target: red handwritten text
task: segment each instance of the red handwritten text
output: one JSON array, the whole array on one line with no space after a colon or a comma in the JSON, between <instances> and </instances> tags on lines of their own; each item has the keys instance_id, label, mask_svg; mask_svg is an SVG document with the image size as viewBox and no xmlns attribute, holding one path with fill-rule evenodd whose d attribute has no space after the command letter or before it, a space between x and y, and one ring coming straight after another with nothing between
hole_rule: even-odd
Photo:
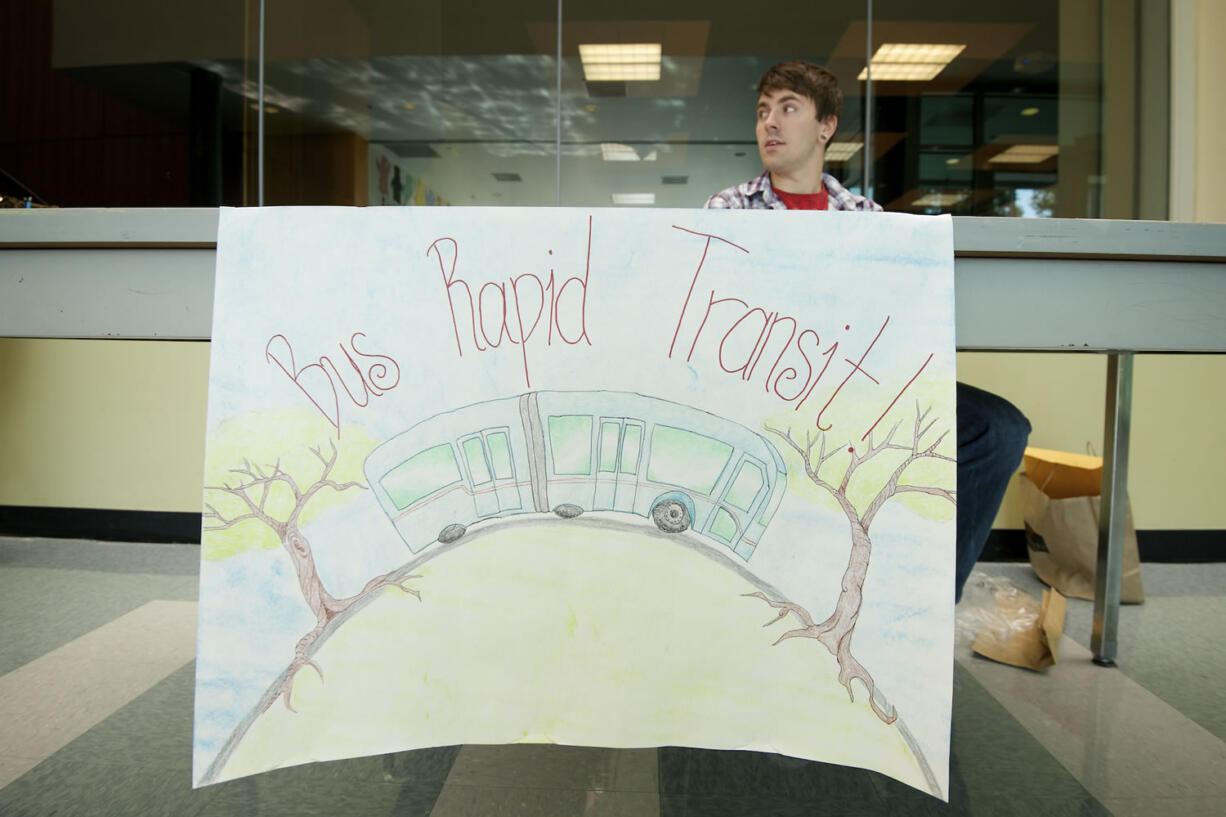
<instances>
[{"instance_id":1,"label":"red handwritten text","mask_svg":"<svg viewBox=\"0 0 1226 817\"><path fill-rule=\"evenodd\" d=\"M592 220L589 216L585 269L582 277L572 276L559 283L554 269L550 268L546 277L529 272L496 281L461 277L457 273L460 251L459 243L449 236L436 239L427 250L427 256L433 254L437 260L448 304L458 355L463 358L470 337L472 351L479 353L500 348L504 341L519 348L526 385L531 388L528 353L528 345L544 319L546 326L545 346L553 346L555 334L562 343L573 346L582 343L591 344L587 329L586 312L591 263ZM569 287L573 296L563 301Z\"/></svg>"},{"instance_id":2,"label":"red handwritten text","mask_svg":"<svg viewBox=\"0 0 1226 817\"><path fill-rule=\"evenodd\" d=\"M337 383L341 387L350 402L359 407L366 407L373 397L379 397L398 386L401 368L391 356L366 352L359 348L359 338L364 342L367 335L356 331L349 337L348 346L343 342L336 344L348 365L337 366L327 354L315 361L297 368L292 344L284 334L274 334L265 346L265 360L278 367L295 385L335 429L339 439L341 426L341 404Z\"/></svg>"},{"instance_id":3,"label":"red handwritten text","mask_svg":"<svg viewBox=\"0 0 1226 817\"><path fill-rule=\"evenodd\" d=\"M671 358L682 351L678 347L687 318L702 313L685 355L686 363L692 362L705 336L719 370L748 382L758 377L760 363L765 374L761 381L764 391L800 410L824 378L838 355L840 340L827 337L829 344L824 350L821 336L813 328L802 328L796 318L765 307L752 305L744 299L709 288L704 309L700 302L690 309L701 274L714 246L724 250L732 248L748 255L749 250L717 235L698 232L674 225L679 230L704 239L702 253L683 301L667 356ZM872 340L857 360L844 356L841 361L850 367L834 388L816 416L815 425L822 432L834 427L823 419L850 381L858 375L879 386L881 381L866 368L866 360L890 324L891 317L887 315ZM887 407L860 439L866 439L934 357L930 353L919 369L894 396ZM843 331L851 331L851 325L844 324Z\"/></svg>"}]
</instances>

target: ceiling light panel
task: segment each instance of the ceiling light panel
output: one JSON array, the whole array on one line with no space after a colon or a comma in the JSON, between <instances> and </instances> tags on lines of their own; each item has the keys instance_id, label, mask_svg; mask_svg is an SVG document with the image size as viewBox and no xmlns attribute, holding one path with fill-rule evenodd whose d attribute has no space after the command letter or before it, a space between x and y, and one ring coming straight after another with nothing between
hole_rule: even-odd
<instances>
[{"instance_id":1,"label":"ceiling light panel","mask_svg":"<svg viewBox=\"0 0 1226 817\"><path fill-rule=\"evenodd\" d=\"M847 142L835 141L828 146L825 153L825 159L832 162L845 161L849 159L861 150L863 146L863 142Z\"/></svg>"},{"instance_id":2,"label":"ceiling light panel","mask_svg":"<svg viewBox=\"0 0 1226 817\"><path fill-rule=\"evenodd\" d=\"M579 50L586 82L638 81L655 81L660 79L662 48L660 43L640 43L636 44L579 44Z\"/></svg>"},{"instance_id":3,"label":"ceiling light panel","mask_svg":"<svg viewBox=\"0 0 1226 817\"><path fill-rule=\"evenodd\" d=\"M633 147L624 144L614 143L601 143L601 150L603 161L639 161L640 157Z\"/></svg>"},{"instance_id":4,"label":"ceiling light panel","mask_svg":"<svg viewBox=\"0 0 1226 817\"><path fill-rule=\"evenodd\" d=\"M967 192L933 192L916 199L912 204L913 207L926 207L949 208L961 203L968 198Z\"/></svg>"},{"instance_id":5,"label":"ceiling light panel","mask_svg":"<svg viewBox=\"0 0 1226 817\"><path fill-rule=\"evenodd\" d=\"M612 193L611 196L613 204L618 205L654 205L655 201L655 193Z\"/></svg>"},{"instance_id":6,"label":"ceiling light panel","mask_svg":"<svg viewBox=\"0 0 1226 817\"><path fill-rule=\"evenodd\" d=\"M1056 145L1019 144L1011 146L1006 150L991 157L988 163L1031 164L1035 164L1043 162L1057 155L1060 148Z\"/></svg>"},{"instance_id":7,"label":"ceiling light panel","mask_svg":"<svg viewBox=\"0 0 1226 817\"><path fill-rule=\"evenodd\" d=\"M965 44L886 43L881 45L871 59L872 78L877 80L904 81L927 81L933 79L966 48ZM868 78L869 71L866 66L857 77L862 81Z\"/></svg>"}]
</instances>

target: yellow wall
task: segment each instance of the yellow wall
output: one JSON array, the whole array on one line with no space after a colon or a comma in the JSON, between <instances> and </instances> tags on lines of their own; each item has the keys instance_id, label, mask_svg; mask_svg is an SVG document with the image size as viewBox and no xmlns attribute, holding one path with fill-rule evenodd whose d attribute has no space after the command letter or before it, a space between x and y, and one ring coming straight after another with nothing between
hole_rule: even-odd
<instances>
[{"instance_id":1,"label":"yellow wall","mask_svg":"<svg viewBox=\"0 0 1226 817\"><path fill-rule=\"evenodd\" d=\"M1226 529L1226 508L1218 497L1220 461L1226 454L1226 423L1220 422L1220 407L1226 399L1226 356L1172 355L1139 355L1135 358L1129 489L1136 527L1146 529ZM1088 442L1101 454L1105 414L1106 357L1101 355L1052 354L962 353L958 359L959 379L1008 398L1026 414L1032 425L1031 445L1084 453ZM1022 527L1017 486L1011 487L996 521L996 528Z\"/></svg>"},{"instance_id":2,"label":"yellow wall","mask_svg":"<svg viewBox=\"0 0 1226 817\"><path fill-rule=\"evenodd\" d=\"M209 345L205 343L45 340L0 340L0 450L5 454L0 476L0 504L199 512L202 474ZM1218 461L1226 452L1226 423L1220 422L1218 407L1226 403L1226 356L1138 356L1135 369L1131 493L1137 527L1156 529L1226 529L1226 508L1218 497ZM959 355L959 378L1009 398L1032 419L1034 445L1082 452L1088 442L1101 448L1104 416L1105 358L1097 355L966 353ZM1011 490L995 527L1020 528L1020 513Z\"/></svg>"},{"instance_id":3,"label":"yellow wall","mask_svg":"<svg viewBox=\"0 0 1226 817\"><path fill-rule=\"evenodd\" d=\"M50 506L200 512L209 349L208 343L0 339L0 505Z\"/></svg>"}]
</instances>

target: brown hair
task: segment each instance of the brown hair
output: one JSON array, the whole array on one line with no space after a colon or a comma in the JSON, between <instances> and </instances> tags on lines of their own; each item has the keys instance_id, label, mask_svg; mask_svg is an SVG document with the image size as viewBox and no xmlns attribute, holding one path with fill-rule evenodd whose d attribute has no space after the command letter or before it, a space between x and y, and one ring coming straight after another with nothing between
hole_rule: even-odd
<instances>
[{"instance_id":1,"label":"brown hair","mask_svg":"<svg viewBox=\"0 0 1226 817\"><path fill-rule=\"evenodd\" d=\"M788 90L809 98L815 103L817 118L820 122L830 116L840 117L842 111L843 95L835 75L827 69L810 62L792 60L775 64L762 75L757 84L757 91L760 96L768 91Z\"/></svg>"}]
</instances>

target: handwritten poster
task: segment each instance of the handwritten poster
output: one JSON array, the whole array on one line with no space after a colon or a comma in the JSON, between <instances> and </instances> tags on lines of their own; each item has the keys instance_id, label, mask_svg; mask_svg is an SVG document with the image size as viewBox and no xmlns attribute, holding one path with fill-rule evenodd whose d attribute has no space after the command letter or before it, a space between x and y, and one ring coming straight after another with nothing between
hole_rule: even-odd
<instances>
[{"instance_id":1,"label":"handwritten poster","mask_svg":"<svg viewBox=\"0 0 1226 817\"><path fill-rule=\"evenodd\" d=\"M951 220L893 214L516 208L224 208L220 222L208 416L193 777L198 786L288 765L442 745L531 742L626 747L674 745L757 750L874 769L944 799L947 791L952 645L955 490L953 272Z\"/></svg>"}]
</instances>

